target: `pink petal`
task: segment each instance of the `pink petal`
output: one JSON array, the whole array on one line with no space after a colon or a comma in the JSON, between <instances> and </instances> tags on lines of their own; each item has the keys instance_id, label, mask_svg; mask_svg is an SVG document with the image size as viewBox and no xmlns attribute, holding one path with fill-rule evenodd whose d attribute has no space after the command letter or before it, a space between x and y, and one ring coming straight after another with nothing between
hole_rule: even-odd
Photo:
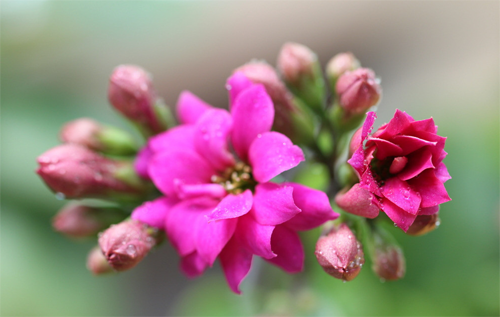
<instances>
[{"instance_id":1,"label":"pink petal","mask_svg":"<svg viewBox=\"0 0 500 317\"><path fill-rule=\"evenodd\" d=\"M253 207L251 213L257 222L263 225L277 225L286 222L302 211L295 205L292 193L294 188L290 186L282 186L272 183L264 183L256 185L253 203Z\"/></svg>"},{"instance_id":2,"label":"pink petal","mask_svg":"<svg viewBox=\"0 0 500 317\"><path fill-rule=\"evenodd\" d=\"M250 271L252 259L252 253L240 246L239 242L232 238L226 245L220 254L220 261L227 281L232 291L238 294L241 294L239 287L242 281L247 275Z\"/></svg>"},{"instance_id":3,"label":"pink petal","mask_svg":"<svg viewBox=\"0 0 500 317\"><path fill-rule=\"evenodd\" d=\"M213 211L206 217L209 222L216 220L235 218L242 216L250 211L252 205L253 199L251 190L247 190L239 195L230 194L224 197Z\"/></svg>"},{"instance_id":4,"label":"pink petal","mask_svg":"<svg viewBox=\"0 0 500 317\"><path fill-rule=\"evenodd\" d=\"M448 180L452 178L451 177L444 163L440 162L436 168L435 172L435 176L443 183L444 183Z\"/></svg>"},{"instance_id":5,"label":"pink petal","mask_svg":"<svg viewBox=\"0 0 500 317\"><path fill-rule=\"evenodd\" d=\"M304 251L298 233L282 225L276 227L273 233L271 240L272 249L277 255L277 257L271 259L267 259L269 262L280 267L289 273L297 273L303 270L304 260Z\"/></svg>"},{"instance_id":6,"label":"pink petal","mask_svg":"<svg viewBox=\"0 0 500 317\"><path fill-rule=\"evenodd\" d=\"M361 136L360 141L360 145L348 161L348 162L358 173L360 175L362 174L365 168L365 158L364 154L363 143L367 138L372 129L374 121L376 117L376 112L368 112L365 120L363 124Z\"/></svg>"},{"instance_id":7,"label":"pink petal","mask_svg":"<svg viewBox=\"0 0 500 317\"><path fill-rule=\"evenodd\" d=\"M420 206L421 201L421 197L419 193L411 188L407 182L403 181L396 177L386 179L384 186L381 187L381 191L384 197L402 209L406 212L411 214L416 215Z\"/></svg>"},{"instance_id":8,"label":"pink petal","mask_svg":"<svg viewBox=\"0 0 500 317\"><path fill-rule=\"evenodd\" d=\"M415 121L410 124L410 131L424 131L429 133L436 134L437 132L437 127L434 122L433 117L428 119L417 121Z\"/></svg>"},{"instance_id":9,"label":"pink petal","mask_svg":"<svg viewBox=\"0 0 500 317\"><path fill-rule=\"evenodd\" d=\"M270 131L274 120L274 107L271 99L264 88L261 84L257 84L241 92L236 99L232 107L231 111L233 119L232 143L235 150L238 155L243 161L247 161L247 158L250 146L259 134Z\"/></svg>"},{"instance_id":10,"label":"pink petal","mask_svg":"<svg viewBox=\"0 0 500 317\"><path fill-rule=\"evenodd\" d=\"M153 155L153 153L148 144L142 148L139 152L134 162L134 168L138 175L143 178L149 180L150 178L148 173L148 169L149 163Z\"/></svg>"},{"instance_id":11,"label":"pink petal","mask_svg":"<svg viewBox=\"0 0 500 317\"><path fill-rule=\"evenodd\" d=\"M383 195L381 194L378 182L376 181L370 169L367 169L365 173L361 175L360 186L361 187L378 196L379 196Z\"/></svg>"},{"instance_id":12,"label":"pink petal","mask_svg":"<svg viewBox=\"0 0 500 317\"><path fill-rule=\"evenodd\" d=\"M365 189L360 187L359 182L350 189L346 193L341 192L335 197L335 201L339 207L348 212L356 215L372 219L378 216L379 212L379 208L376 203L376 199L372 193Z\"/></svg>"},{"instance_id":13,"label":"pink petal","mask_svg":"<svg viewBox=\"0 0 500 317\"><path fill-rule=\"evenodd\" d=\"M327 221L336 219L339 215L332 209L327 195L321 191L309 188L303 185L295 183L283 183L282 186L290 186L294 188L292 193L294 202L301 212L286 222L286 226L294 230L310 230L319 226Z\"/></svg>"},{"instance_id":14,"label":"pink petal","mask_svg":"<svg viewBox=\"0 0 500 317\"><path fill-rule=\"evenodd\" d=\"M438 212L439 212L440 207L441 206L437 205L436 206L424 208L421 208L418 213L418 215L432 215L437 213Z\"/></svg>"},{"instance_id":15,"label":"pink petal","mask_svg":"<svg viewBox=\"0 0 500 317\"><path fill-rule=\"evenodd\" d=\"M186 150L195 151L194 142L195 131L195 127L191 125L181 125L168 130L168 131L157 135L149 139L148 145L149 145L154 154L158 153L171 152L179 150Z\"/></svg>"},{"instance_id":16,"label":"pink petal","mask_svg":"<svg viewBox=\"0 0 500 317\"><path fill-rule=\"evenodd\" d=\"M199 255L196 251L193 252L181 258L181 268L184 273L189 277L192 278L201 275L208 266L208 265Z\"/></svg>"},{"instance_id":17,"label":"pink petal","mask_svg":"<svg viewBox=\"0 0 500 317\"><path fill-rule=\"evenodd\" d=\"M215 174L215 172L208 163L195 152L191 151L176 151L172 152L162 153L154 156L150 163L148 172L153 182L161 192L168 196L176 194L176 183L181 182L184 184L196 184L211 183L211 176Z\"/></svg>"},{"instance_id":18,"label":"pink petal","mask_svg":"<svg viewBox=\"0 0 500 317\"><path fill-rule=\"evenodd\" d=\"M398 134L400 134L404 131L410 127L410 123L414 121L410 116L403 112L397 109L394 116L387 125L385 129L382 133L378 134L377 137L383 139L390 139Z\"/></svg>"},{"instance_id":19,"label":"pink petal","mask_svg":"<svg viewBox=\"0 0 500 317\"><path fill-rule=\"evenodd\" d=\"M285 136L277 132L266 132L255 139L250 148L249 153L250 163L252 167L254 179L261 183L267 182L279 174L296 166L302 161L304 161L304 155L300 147L296 146Z\"/></svg>"},{"instance_id":20,"label":"pink petal","mask_svg":"<svg viewBox=\"0 0 500 317\"><path fill-rule=\"evenodd\" d=\"M403 170L397 175L399 179L404 180L408 180L413 178L421 173L425 170L430 168L434 168L432 161L432 151L428 148L423 148L415 152L408 156L408 162Z\"/></svg>"},{"instance_id":21,"label":"pink petal","mask_svg":"<svg viewBox=\"0 0 500 317\"><path fill-rule=\"evenodd\" d=\"M226 88L227 88L229 92L230 102L230 110L234 104L237 97L242 91L252 86L254 84L241 72L236 72L230 77L229 77L226 83Z\"/></svg>"},{"instance_id":22,"label":"pink petal","mask_svg":"<svg viewBox=\"0 0 500 317\"><path fill-rule=\"evenodd\" d=\"M203 219L199 221L196 230L197 232L196 237L196 249L201 257L207 262L209 266L212 266L216 258L234 234L238 220L236 219L227 219L209 222L204 216Z\"/></svg>"},{"instance_id":23,"label":"pink petal","mask_svg":"<svg viewBox=\"0 0 500 317\"><path fill-rule=\"evenodd\" d=\"M417 215L415 215L406 212L388 200L383 198L381 205L382 209L393 222L401 229L406 232L411 225L414 221Z\"/></svg>"},{"instance_id":24,"label":"pink petal","mask_svg":"<svg viewBox=\"0 0 500 317\"><path fill-rule=\"evenodd\" d=\"M212 108L212 107L190 92L186 90L180 94L177 104L177 115L179 119L182 124L195 124L199 118L203 115L204 112Z\"/></svg>"},{"instance_id":25,"label":"pink petal","mask_svg":"<svg viewBox=\"0 0 500 317\"><path fill-rule=\"evenodd\" d=\"M186 184L182 184L182 182L178 180L179 181L175 182L177 195L180 199L186 199L200 197L202 196L215 198L219 198L226 197L227 193L223 186L219 184L198 184L194 185Z\"/></svg>"},{"instance_id":26,"label":"pink petal","mask_svg":"<svg viewBox=\"0 0 500 317\"><path fill-rule=\"evenodd\" d=\"M391 140L400 147L401 147L403 151L402 150L401 156L405 156L425 146L434 146L438 143L424 140L417 137L406 135L397 135Z\"/></svg>"},{"instance_id":27,"label":"pink petal","mask_svg":"<svg viewBox=\"0 0 500 317\"><path fill-rule=\"evenodd\" d=\"M267 259L269 259L277 256L272 250L271 245L271 237L274 230L275 226L262 225L255 221L251 215L245 215L239 219L237 228L235 234L244 247L254 254Z\"/></svg>"},{"instance_id":28,"label":"pink petal","mask_svg":"<svg viewBox=\"0 0 500 317\"><path fill-rule=\"evenodd\" d=\"M155 200L147 202L135 208L131 215L131 219L137 220L150 226L158 228L164 230L166 218L170 210L174 205L178 203L178 199L175 197L160 197Z\"/></svg>"},{"instance_id":29,"label":"pink petal","mask_svg":"<svg viewBox=\"0 0 500 317\"><path fill-rule=\"evenodd\" d=\"M377 159L381 160L384 159L389 156L400 156L402 152L402 149L397 145L393 143L383 139L375 138L368 138L367 144L367 147L371 145L373 141L376 145L377 149L375 156L376 155Z\"/></svg>"},{"instance_id":30,"label":"pink petal","mask_svg":"<svg viewBox=\"0 0 500 317\"><path fill-rule=\"evenodd\" d=\"M196 250L196 245L198 222L206 221L204 216L212 210L216 205L218 201L207 199L192 199L190 200L186 200L179 203L171 208L170 212L166 218L166 223L165 227L167 235L171 243L181 256L185 256Z\"/></svg>"},{"instance_id":31,"label":"pink petal","mask_svg":"<svg viewBox=\"0 0 500 317\"><path fill-rule=\"evenodd\" d=\"M430 169L424 171L418 176L408 181L408 182L412 188L420 193L422 199L421 206L423 208L435 206L451 200L443 184L436 176L434 170Z\"/></svg>"},{"instance_id":32,"label":"pink petal","mask_svg":"<svg viewBox=\"0 0 500 317\"><path fill-rule=\"evenodd\" d=\"M203 157L217 170L222 171L235 164L233 156L228 149L228 136L232 127L232 120L231 116L226 110L220 109L212 109L205 112L203 116L198 121L196 125L195 146L198 153Z\"/></svg>"}]
</instances>

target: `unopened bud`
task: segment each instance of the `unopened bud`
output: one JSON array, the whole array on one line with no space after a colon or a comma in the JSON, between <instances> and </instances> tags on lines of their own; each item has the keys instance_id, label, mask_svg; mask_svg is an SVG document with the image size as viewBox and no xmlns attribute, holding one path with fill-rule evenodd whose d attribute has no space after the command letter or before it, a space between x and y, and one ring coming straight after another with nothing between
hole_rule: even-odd
<instances>
[{"instance_id":1,"label":"unopened bud","mask_svg":"<svg viewBox=\"0 0 500 317\"><path fill-rule=\"evenodd\" d=\"M336 91L339 98L340 107L350 114L363 114L371 107L377 104L381 95L381 89L373 71L365 68L360 68L353 71L349 71L340 76L336 84Z\"/></svg>"},{"instance_id":2,"label":"unopened bud","mask_svg":"<svg viewBox=\"0 0 500 317\"><path fill-rule=\"evenodd\" d=\"M320 265L321 265L325 272L334 277L345 281L349 281L355 278L359 273L364 263L364 256L361 244L348 226L344 222L338 226L335 227L325 236L320 237L316 245L316 249L315 254Z\"/></svg>"},{"instance_id":3,"label":"unopened bud","mask_svg":"<svg viewBox=\"0 0 500 317\"><path fill-rule=\"evenodd\" d=\"M413 223L409 228L406 233L410 235L416 236L423 235L437 228L440 224L440 220L437 213L430 215L421 215L417 216Z\"/></svg>"},{"instance_id":4,"label":"unopened bud","mask_svg":"<svg viewBox=\"0 0 500 317\"><path fill-rule=\"evenodd\" d=\"M52 224L55 230L67 236L75 238L80 238L93 236L113 224L123 220L126 216L123 211L113 208L103 208L86 206L78 203L69 203L61 209L53 219Z\"/></svg>"},{"instance_id":5,"label":"unopened bud","mask_svg":"<svg viewBox=\"0 0 500 317\"><path fill-rule=\"evenodd\" d=\"M335 201L338 206L344 210L352 214L368 218L373 218L377 217L379 213L379 209L374 203L374 199L373 195L369 191L365 189L360 187L359 183L357 183L348 190L344 190L338 193L335 198Z\"/></svg>"},{"instance_id":6,"label":"unopened bud","mask_svg":"<svg viewBox=\"0 0 500 317\"><path fill-rule=\"evenodd\" d=\"M352 53L349 52L345 53L340 53L331 58L326 67L326 73L330 83L333 92L335 92L335 86L338 79L341 75L348 71L352 71L360 67L360 63Z\"/></svg>"},{"instance_id":7,"label":"unopened bud","mask_svg":"<svg viewBox=\"0 0 500 317\"><path fill-rule=\"evenodd\" d=\"M325 94L324 80L322 74L316 54L307 47L296 43L286 43L281 50L278 59L278 67L282 75L285 82L295 95L301 99L310 107L314 110L319 113L323 111Z\"/></svg>"},{"instance_id":8,"label":"unopened bud","mask_svg":"<svg viewBox=\"0 0 500 317\"><path fill-rule=\"evenodd\" d=\"M82 146L74 144L65 144L56 147L42 154L38 159L39 166L37 172L47 185L55 192L59 198L97 198L127 200L135 200L143 197L150 189L150 184L143 180L136 174L130 161L122 161L110 159L96 153Z\"/></svg>"},{"instance_id":9,"label":"unopened bud","mask_svg":"<svg viewBox=\"0 0 500 317\"><path fill-rule=\"evenodd\" d=\"M103 232L99 239L99 243L101 250L108 262L115 270L120 271L127 270L137 265L149 252L156 243L155 237L158 233L158 230L148 226L135 220L128 220L120 223L116 225L112 225L110 228Z\"/></svg>"},{"instance_id":10,"label":"unopened bud","mask_svg":"<svg viewBox=\"0 0 500 317\"><path fill-rule=\"evenodd\" d=\"M131 135L120 129L102 125L92 119L82 118L67 123L62 128L60 132L60 138L62 142L67 143L79 144L93 150L112 155L128 155L136 153L138 148L137 145Z\"/></svg>"},{"instance_id":11,"label":"unopened bud","mask_svg":"<svg viewBox=\"0 0 500 317\"><path fill-rule=\"evenodd\" d=\"M397 244L394 238L385 230L377 226L372 233L372 241L374 248L372 258L372 269L379 277L385 280L396 280L404 277L406 269L405 260L402 249Z\"/></svg>"},{"instance_id":12,"label":"unopened bud","mask_svg":"<svg viewBox=\"0 0 500 317\"><path fill-rule=\"evenodd\" d=\"M110 84L108 92L109 100L113 107L134 123L146 136L154 135L167 129L167 122L160 116L168 113L163 113L165 107L157 103L156 94L153 88L151 77L145 70L137 66L131 65L121 65L115 69L110 78ZM162 107L158 112L157 106Z\"/></svg>"},{"instance_id":13,"label":"unopened bud","mask_svg":"<svg viewBox=\"0 0 500 317\"><path fill-rule=\"evenodd\" d=\"M112 267L111 267L105 257L102 253L100 247L94 247L89 253L87 259L87 269L95 275L100 275L113 272L114 271Z\"/></svg>"}]
</instances>

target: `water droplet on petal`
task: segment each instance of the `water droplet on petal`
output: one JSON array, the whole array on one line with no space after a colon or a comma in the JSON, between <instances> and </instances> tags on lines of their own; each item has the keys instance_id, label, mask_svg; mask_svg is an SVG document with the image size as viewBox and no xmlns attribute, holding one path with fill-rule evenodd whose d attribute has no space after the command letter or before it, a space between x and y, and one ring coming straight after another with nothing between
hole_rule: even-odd
<instances>
[{"instance_id":1,"label":"water droplet on petal","mask_svg":"<svg viewBox=\"0 0 500 317\"><path fill-rule=\"evenodd\" d=\"M136 247L134 245L130 244L126 247L126 252L129 256L134 257L136 256L137 252Z\"/></svg>"},{"instance_id":2,"label":"water droplet on petal","mask_svg":"<svg viewBox=\"0 0 500 317\"><path fill-rule=\"evenodd\" d=\"M64 200L66 198L64 193L60 192L59 192L55 194L56 199L59 200Z\"/></svg>"}]
</instances>

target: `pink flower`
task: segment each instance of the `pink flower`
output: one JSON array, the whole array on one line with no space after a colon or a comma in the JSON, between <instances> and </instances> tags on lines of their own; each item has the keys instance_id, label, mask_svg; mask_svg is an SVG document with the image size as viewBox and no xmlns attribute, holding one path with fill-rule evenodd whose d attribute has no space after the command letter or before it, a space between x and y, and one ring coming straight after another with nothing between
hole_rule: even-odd
<instances>
[{"instance_id":1,"label":"pink flower","mask_svg":"<svg viewBox=\"0 0 500 317\"><path fill-rule=\"evenodd\" d=\"M297 231L311 229L339 216L331 208L326 194L295 183L277 184L269 181L279 174L298 165L304 158L303 151L282 134L270 131L274 117L273 103L262 85L254 85L240 73L236 73L228 81L231 104L231 112L221 109L213 108L188 92L182 93L178 103L178 116L183 124L151 139L142 157L136 163L165 196L138 207L132 214L132 218L165 230L171 242L181 257L181 268L189 276L193 277L201 274L219 258L231 289L238 294L240 283L249 272L253 255L259 256L291 273L302 271L304 254ZM237 155L232 154L231 147Z\"/></svg>"},{"instance_id":2,"label":"pink flower","mask_svg":"<svg viewBox=\"0 0 500 317\"><path fill-rule=\"evenodd\" d=\"M360 182L352 187L347 193L341 193L336 197L336 201L339 206L349 212L370 218L375 218L380 208L395 224L406 232L418 215L430 215L438 212L440 204L451 200L444 186L444 182L451 178L443 162L446 155L444 148L446 138L437 135L437 129L432 118L416 122L411 116L397 109L394 117L389 123L382 126L369 137L369 134L376 116L374 112L369 112L362 128L362 134L356 133L351 141L357 148L349 161L358 174Z\"/></svg>"}]
</instances>

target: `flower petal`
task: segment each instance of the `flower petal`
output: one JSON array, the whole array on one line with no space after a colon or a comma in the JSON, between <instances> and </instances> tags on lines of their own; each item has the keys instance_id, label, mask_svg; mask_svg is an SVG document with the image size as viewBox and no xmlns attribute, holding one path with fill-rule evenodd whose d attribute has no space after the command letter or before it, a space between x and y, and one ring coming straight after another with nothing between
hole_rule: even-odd
<instances>
[{"instance_id":1,"label":"flower petal","mask_svg":"<svg viewBox=\"0 0 500 317\"><path fill-rule=\"evenodd\" d=\"M384 197L393 203L406 212L411 214L416 215L420 206L421 201L421 197L419 193L411 188L407 182L403 181L396 177L393 177L386 180L384 186L381 187L381 191Z\"/></svg>"},{"instance_id":2,"label":"flower petal","mask_svg":"<svg viewBox=\"0 0 500 317\"><path fill-rule=\"evenodd\" d=\"M240 245L235 239L231 239L222 251L220 255L220 261L227 281L232 291L238 294L241 294L239 287L242 281L250 271L252 259L252 253L247 250Z\"/></svg>"},{"instance_id":3,"label":"flower petal","mask_svg":"<svg viewBox=\"0 0 500 317\"><path fill-rule=\"evenodd\" d=\"M256 185L253 203L253 207L251 213L257 222L263 225L277 225L286 222L302 211L295 205L292 192L293 192L293 187L289 186L283 186L273 183L264 183Z\"/></svg>"},{"instance_id":4,"label":"flower petal","mask_svg":"<svg viewBox=\"0 0 500 317\"><path fill-rule=\"evenodd\" d=\"M154 153L162 153L180 150L184 150L195 151L194 143L195 127L191 125L181 125L168 130L168 131L157 135L149 139L148 144L153 152Z\"/></svg>"},{"instance_id":5,"label":"flower petal","mask_svg":"<svg viewBox=\"0 0 500 317\"><path fill-rule=\"evenodd\" d=\"M390 139L395 136L402 133L410 127L411 122L414 122L413 118L404 112L396 109L395 115L390 121L382 132L375 137L383 139Z\"/></svg>"},{"instance_id":6,"label":"flower petal","mask_svg":"<svg viewBox=\"0 0 500 317\"><path fill-rule=\"evenodd\" d=\"M364 188L360 187L359 183L356 183L353 187L346 192L341 192L335 197L335 201L339 207L348 212L356 215L372 219L378 216L379 212L379 208L376 202L376 199L374 195Z\"/></svg>"},{"instance_id":7,"label":"flower petal","mask_svg":"<svg viewBox=\"0 0 500 317\"><path fill-rule=\"evenodd\" d=\"M150 178L148 172L148 166L151 159L153 155L153 153L151 149L148 144L142 148L139 152L134 162L134 168L138 175L143 178L149 180Z\"/></svg>"},{"instance_id":8,"label":"flower petal","mask_svg":"<svg viewBox=\"0 0 500 317\"><path fill-rule=\"evenodd\" d=\"M212 266L215 260L227 243L230 240L234 233L237 225L238 219L227 219L209 222L204 216L203 219L199 221L196 230L196 249L203 260L207 262L209 266Z\"/></svg>"},{"instance_id":9,"label":"flower petal","mask_svg":"<svg viewBox=\"0 0 500 317\"><path fill-rule=\"evenodd\" d=\"M180 94L177 104L177 116L182 124L195 124L200 117L204 114L204 112L212 108L209 104L206 103L195 95L190 92L186 90Z\"/></svg>"},{"instance_id":10,"label":"flower petal","mask_svg":"<svg viewBox=\"0 0 500 317\"><path fill-rule=\"evenodd\" d=\"M360 145L348 161L348 162L357 172L360 176L362 174L365 168L365 158L364 154L363 143L367 138L373 127L373 124L376 117L376 112L368 112L365 120L363 124L360 140Z\"/></svg>"},{"instance_id":11,"label":"flower petal","mask_svg":"<svg viewBox=\"0 0 500 317\"><path fill-rule=\"evenodd\" d=\"M433 142L421 139L417 137L408 135L396 135L392 140L393 142L399 146L402 150L401 156L405 156L425 146L434 146L438 143L437 142Z\"/></svg>"},{"instance_id":12,"label":"flower petal","mask_svg":"<svg viewBox=\"0 0 500 317\"><path fill-rule=\"evenodd\" d=\"M235 150L238 155L243 161L247 161L247 158L250 146L259 134L270 131L274 120L274 107L271 99L264 88L261 84L257 84L246 89L239 94L232 107L231 111L234 124L232 132L232 143Z\"/></svg>"},{"instance_id":13,"label":"flower petal","mask_svg":"<svg viewBox=\"0 0 500 317\"><path fill-rule=\"evenodd\" d=\"M429 133L436 134L437 132L437 127L434 122L433 118L417 121L415 121L410 124L410 131L407 133L411 134L412 131L424 131Z\"/></svg>"},{"instance_id":14,"label":"flower petal","mask_svg":"<svg viewBox=\"0 0 500 317\"><path fill-rule=\"evenodd\" d=\"M189 277L192 278L201 275L208 266L208 265L199 255L196 251L193 252L181 258L181 268L184 273Z\"/></svg>"},{"instance_id":15,"label":"flower petal","mask_svg":"<svg viewBox=\"0 0 500 317\"><path fill-rule=\"evenodd\" d=\"M271 240L272 249L278 256L271 259L267 259L267 261L282 268L284 270L289 273L297 273L303 270L304 260L304 251L299 237L297 233L283 225L275 227Z\"/></svg>"},{"instance_id":16,"label":"flower petal","mask_svg":"<svg viewBox=\"0 0 500 317\"><path fill-rule=\"evenodd\" d=\"M150 163L148 172L153 182L161 192L168 196L176 194L176 184L179 180L184 184L197 184L210 183L211 177L215 172L208 163L195 152L191 151L175 151L173 152L161 153L154 156Z\"/></svg>"},{"instance_id":17,"label":"flower petal","mask_svg":"<svg viewBox=\"0 0 500 317\"><path fill-rule=\"evenodd\" d=\"M435 206L451 200L443 184L436 176L434 170L430 169L424 171L418 176L408 181L408 182L412 188L420 193L422 199L421 206L423 208Z\"/></svg>"},{"instance_id":18,"label":"flower petal","mask_svg":"<svg viewBox=\"0 0 500 317\"><path fill-rule=\"evenodd\" d=\"M239 94L244 90L252 86L254 84L241 72L236 72L230 77L229 77L226 83L226 88L228 89L230 101L230 109L232 109L232 105L234 105L236 99Z\"/></svg>"},{"instance_id":19,"label":"flower petal","mask_svg":"<svg viewBox=\"0 0 500 317\"><path fill-rule=\"evenodd\" d=\"M399 146L389 141L382 139L370 137L367 142L366 146L370 146L372 142L376 144L377 150L375 156L380 160L384 159L389 156L400 156L403 151L402 150Z\"/></svg>"},{"instance_id":20,"label":"flower petal","mask_svg":"<svg viewBox=\"0 0 500 317\"><path fill-rule=\"evenodd\" d=\"M403 170L397 175L399 179L404 180L408 180L413 178L421 173L425 170L430 168L435 169L432 160L432 151L428 148L423 148L407 156L408 162Z\"/></svg>"},{"instance_id":21,"label":"flower petal","mask_svg":"<svg viewBox=\"0 0 500 317\"><path fill-rule=\"evenodd\" d=\"M146 202L134 209L131 215L131 219L137 220L146 224L150 226L158 228L164 231L166 218L170 210L173 206L180 201L175 197L161 197L155 200Z\"/></svg>"},{"instance_id":22,"label":"flower petal","mask_svg":"<svg viewBox=\"0 0 500 317\"><path fill-rule=\"evenodd\" d=\"M336 219L339 215L332 209L327 195L321 191L309 188L303 185L295 183L283 183L282 186L290 186L294 188L292 193L294 202L294 204L302 211L286 222L286 226L294 230L310 230L322 224L327 221Z\"/></svg>"},{"instance_id":23,"label":"flower petal","mask_svg":"<svg viewBox=\"0 0 500 317\"><path fill-rule=\"evenodd\" d=\"M414 221L417 215L414 215L406 212L402 209L397 206L387 199L383 198L381 204L381 208L387 215L399 228L406 232L411 225Z\"/></svg>"},{"instance_id":24,"label":"flower petal","mask_svg":"<svg viewBox=\"0 0 500 317\"><path fill-rule=\"evenodd\" d=\"M173 182L176 186L177 196L181 199L186 199L200 197L202 196L216 198L221 198L227 195L226 191L222 185L218 184L198 184L192 185L188 184L184 184L178 180Z\"/></svg>"},{"instance_id":25,"label":"flower petal","mask_svg":"<svg viewBox=\"0 0 500 317\"><path fill-rule=\"evenodd\" d=\"M250 163L253 170L253 175L256 180L261 183L267 182L279 174L296 166L305 159L302 150L291 142L286 136L277 132L266 132L255 139L250 148L249 153Z\"/></svg>"},{"instance_id":26,"label":"flower petal","mask_svg":"<svg viewBox=\"0 0 500 317\"><path fill-rule=\"evenodd\" d=\"M452 178L451 177L444 163L440 162L436 168L435 172L435 176L443 183L444 183L448 180Z\"/></svg>"},{"instance_id":27,"label":"flower petal","mask_svg":"<svg viewBox=\"0 0 500 317\"><path fill-rule=\"evenodd\" d=\"M420 209L418 215L431 215L435 214L439 212L440 207L441 206L437 205L432 207L422 208Z\"/></svg>"},{"instance_id":28,"label":"flower petal","mask_svg":"<svg viewBox=\"0 0 500 317\"><path fill-rule=\"evenodd\" d=\"M272 250L271 243L271 239L275 226L262 225L255 221L251 215L245 215L239 219L237 228L235 233L242 245L251 252L266 259L276 257L276 254Z\"/></svg>"},{"instance_id":29,"label":"flower petal","mask_svg":"<svg viewBox=\"0 0 500 317\"><path fill-rule=\"evenodd\" d=\"M253 199L251 190L247 190L239 195L230 194L224 197L213 211L206 217L209 222L216 220L228 219L240 217L249 212L252 206Z\"/></svg>"}]
</instances>

